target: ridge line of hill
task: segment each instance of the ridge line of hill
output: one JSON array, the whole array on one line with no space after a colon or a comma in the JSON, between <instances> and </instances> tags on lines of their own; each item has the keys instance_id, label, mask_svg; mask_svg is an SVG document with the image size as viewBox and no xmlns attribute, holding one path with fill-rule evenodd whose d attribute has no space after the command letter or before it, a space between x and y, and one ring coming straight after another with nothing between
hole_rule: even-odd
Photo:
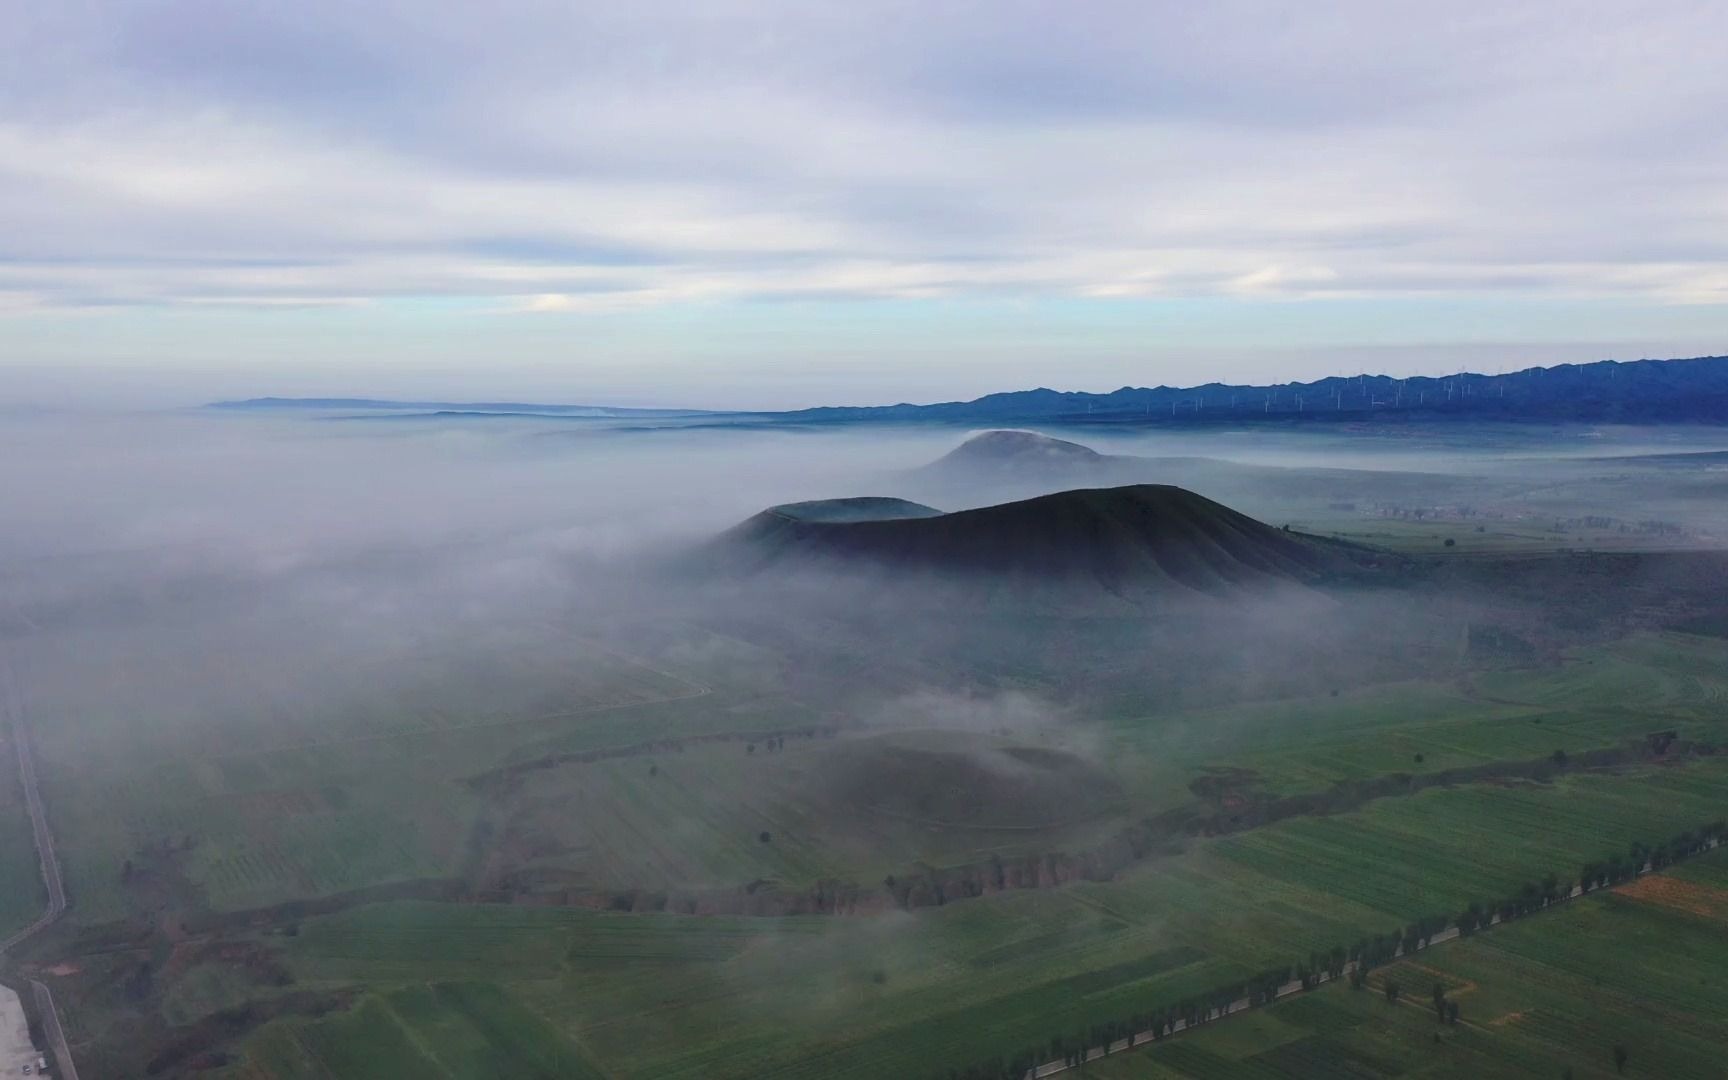
<instances>
[{"instance_id":1,"label":"ridge line of hill","mask_svg":"<svg viewBox=\"0 0 1728 1080\"><path fill-rule=\"evenodd\" d=\"M1468 372L1436 377L1372 375L1331 376L1313 381L1262 385L1214 383L1185 387L1122 387L1110 392L1057 391L1046 387L990 394L967 401L877 406L827 406L773 415L810 421L937 420L1003 423L1028 420L1157 424L1275 419L1332 420L1376 416L1504 418L1728 423L1728 355L1677 359L1612 360L1531 368L1496 375Z\"/></svg>"}]
</instances>

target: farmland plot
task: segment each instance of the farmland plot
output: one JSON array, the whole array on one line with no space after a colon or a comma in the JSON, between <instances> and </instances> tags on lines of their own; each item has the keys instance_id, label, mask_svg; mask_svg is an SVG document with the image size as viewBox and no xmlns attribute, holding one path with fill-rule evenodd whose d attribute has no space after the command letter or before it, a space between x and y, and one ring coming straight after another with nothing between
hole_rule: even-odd
<instances>
[{"instance_id":1,"label":"farmland plot","mask_svg":"<svg viewBox=\"0 0 1728 1080\"><path fill-rule=\"evenodd\" d=\"M1255 1076L1348 1076L1365 1061L1379 1062L1366 1075L1422 1077L1615 1076L1614 1047L1625 1049L1628 1075L1702 1079L1721 1075L1721 1047L1728 1038L1728 982L1721 973L1728 956L1727 910L1706 914L1674 899L1704 890L1714 896L1728 880L1728 859L1719 851L1664 873L1423 953L1375 971L1365 992L1334 984L1252 1015L1089 1065L1088 1074L1113 1080ZM1439 1024L1429 999L1436 983L1460 1009L1460 1024ZM1404 991L1398 1004L1390 1003L1382 992L1390 980Z\"/></svg>"}]
</instances>

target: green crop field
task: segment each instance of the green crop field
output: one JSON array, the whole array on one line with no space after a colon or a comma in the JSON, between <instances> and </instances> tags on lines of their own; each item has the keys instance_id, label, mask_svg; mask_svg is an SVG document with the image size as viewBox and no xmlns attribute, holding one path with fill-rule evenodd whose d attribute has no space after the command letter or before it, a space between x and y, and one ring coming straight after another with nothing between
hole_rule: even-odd
<instances>
[{"instance_id":1,"label":"green crop field","mask_svg":"<svg viewBox=\"0 0 1728 1080\"><path fill-rule=\"evenodd\" d=\"M490 985L454 982L403 988L369 997L352 1010L315 1027L299 1029L266 1028L257 1041L253 1071L275 1077L359 1076L413 1080L442 1077L513 1076L583 1080L605 1077L580 1052L514 999Z\"/></svg>"},{"instance_id":2,"label":"green crop field","mask_svg":"<svg viewBox=\"0 0 1728 1080\"><path fill-rule=\"evenodd\" d=\"M1085 1074L1109 1080L1151 1080L1155 1078L1388 1076L1509 1078L1531 1076L1705 1078L1722 1076L1722 1050L1728 1031L1728 853L1716 852L1670 871L1433 949L1375 971L1362 991L1339 984L1156 1045L1089 1064ZM1430 997L1437 982L1461 1011L1458 1024L1439 1024ZM1395 1005L1383 993L1389 980L1403 992ZM1626 1052L1625 1072L1615 1069L1615 1046Z\"/></svg>"},{"instance_id":3,"label":"green crop field","mask_svg":"<svg viewBox=\"0 0 1728 1080\"><path fill-rule=\"evenodd\" d=\"M45 985L81 1075L109 1080L1025 1080L1025 1067L1180 1021L1179 1036L1063 1074L1125 1078L1619 1077L1680 1078L1728 1076L1728 837L1728 430L1654 423L1668 397L1622 397L1619 381L1685 365L1567 370L1594 422L1472 422L1469 377L1409 413L1361 378L1319 416L1218 409L1211 386L1186 410L1065 412L1079 400L1046 390L930 412L626 415L262 400L150 419L150 409L1 409L0 440L19 464L0 486L0 936L33 927L0 956L0 983L21 989L33 1036L52 1036ZM1027 431L962 432L999 403L1090 448ZM25 784L38 781L53 850L36 850ZM1462 1011L1456 1025L1435 1019L1433 987ZM1259 1003L1212 1025L1194 1022L1242 999Z\"/></svg>"},{"instance_id":4,"label":"green crop field","mask_svg":"<svg viewBox=\"0 0 1728 1080\"><path fill-rule=\"evenodd\" d=\"M1437 790L1328 818L1302 819L1207 842L1110 882L1081 883L1053 892L1004 893L965 903L875 918L728 919L436 905L365 909L306 923L287 950L301 986L366 984L388 997L392 985L490 978L614 1075L780 1077L933 1075L1001 1050L1219 986L1272 964L1397 928L1413 917L1492 900L1547 872L1574 873L1578 864L1639 837L1665 836L1695 824L1728 802L1728 768L1714 762L1512 788ZM341 1042L347 1018L283 1024ZM1523 931L1516 926L1493 931L1494 941ZM1571 918L1559 910L1528 921Z\"/></svg>"},{"instance_id":5,"label":"green crop field","mask_svg":"<svg viewBox=\"0 0 1728 1080\"><path fill-rule=\"evenodd\" d=\"M62 732L43 750L74 908L60 933L79 962L60 988L82 1010L92 1069L124 1061L124 1031L216 1032L211 1072L237 1080L306 1076L638 1076L686 1080L932 1077L1239 982L1262 970L1513 894L1547 874L1573 881L1582 864L1719 819L1728 808L1728 758L1703 750L1728 741L1728 639L1650 632L1572 650L1528 668L1386 683L1228 706L1135 713L1111 702L1048 724L995 719L962 731L920 729L915 701L905 726L827 727L838 711L773 680L771 653L677 626L630 662L601 658L575 708L393 725L375 717L340 741L188 741L178 754L132 763L77 756L78 733ZM1067 869L1044 885L900 908L884 883L1053 853L1112 849L1121 831L1167 814L1227 815L1393 777L1482 768L1487 774L1399 786L1234 827L1169 831L1104 874ZM1214 1068L1213 1059L1319 1076L1331 1043L1283 1018L1295 1001L1225 1031L1159 1049L1146 1068ZM849 883L863 897L853 914L673 914L743 910L762 895L796 896L829 880ZM356 898L355 890L434 881L475 889L462 903ZM1404 1067L1394 1050L1369 1040L1338 1050L1364 1075ZM190 941L135 945L171 911ZM1675 731L1686 750L1656 757L1641 748L1652 731ZM1551 765L1555 751L1610 754L1600 766ZM284 906L325 898L328 911Z\"/></svg>"}]
</instances>

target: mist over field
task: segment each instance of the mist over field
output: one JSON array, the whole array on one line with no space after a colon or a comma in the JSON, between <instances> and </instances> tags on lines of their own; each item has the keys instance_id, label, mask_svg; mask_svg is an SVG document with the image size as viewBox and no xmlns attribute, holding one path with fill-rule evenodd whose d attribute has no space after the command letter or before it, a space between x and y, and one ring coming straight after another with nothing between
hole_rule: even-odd
<instances>
[{"instance_id":1,"label":"mist over field","mask_svg":"<svg viewBox=\"0 0 1728 1080\"><path fill-rule=\"evenodd\" d=\"M41 680L53 669L88 695L128 657L151 656L143 666L166 693L199 694L198 681L244 656L266 665L269 681L310 697L337 692L328 675L332 659L366 663L370 679L395 680L388 657L592 632L653 615L759 617L795 596L830 603L850 582L792 567L739 585L677 572L681 558L769 505L864 495L902 496L952 511L1086 484L1072 475L930 476L925 468L971 434L956 428L693 428L670 423L240 416L186 412L46 413L22 417L0 429L0 502L8 508L0 540L4 634L30 643ZM1504 433L1497 447L1437 434L1213 431L1082 437L1102 452L1150 459L1135 479L1169 479L1274 523L1321 514L1352 488L1378 492L1374 473L1414 506L1480 499L1511 470L1519 476L1518 493L1572 483L1574 503L1611 478L1601 465L1580 476L1566 470L1566 458L1706 449L1723 444L1711 431L1575 430ZM1702 529L1713 527L1717 508L1706 497L1644 490L1646 500ZM902 628L937 651L962 646L955 627L937 620L936 629ZM131 668L113 678L117 696L144 693ZM1281 617L1269 610L1248 622L1273 635ZM1547 463L1508 465L1504 451ZM862 594L848 600L863 609L880 600ZM1308 611L1299 604L1290 618L1303 625ZM884 686L884 700L907 692Z\"/></svg>"},{"instance_id":2,"label":"mist over field","mask_svg":"<svg viewBox=\"0 0 1728 1080\"><path fill-rule=\"evenodd\" d=\"M1341 3L441 0L0 0L0 1077L117 1080L1583 1080L1716 1080L1728 1058L1728 281L1727 6L1679 0L1634 5Z\"/></svg>"},{"instance_id":3,"label":"mist over field","mask_svg":"<svg viewBox=\"0 0 1728 1080\"><path fill-rule=\"evenodd\" d=\"M1689 756L1711 747L1709 712L1715 647L1685 634L1728 613L1719 435L1710 429L1406 425L1119 431L1075 426L988 432L954 425L789 423L756 417L449 417L267 409L26 413L0 427L0 674L43 783L70 903L65 916L18 954L33 972L55 962L60 995L111 1027L87 1055L125 1075L223 1075L262 1060L292 1076L312 1046L376 1048L383 1015L481 1034L501 1022L551 1076L623 1062L624 1075L677 1076L687 1047L704 1076L756 1076L758 1055L791 1077L832 1065L798 1031L839 1039L841 1067L871 1077L884 1054L925 1055L990 1076L1003 1039L982 1016L1006 1007L1021 1029L1058 1008L1057 1034L1097 1014L1083 988L1127 982L1158 1002L1188 983L1231 987L1236 961L1206 942L1240 924L1269 950L1302 920L1253 907L1277 874L1297 831L1326 820L1386 823L1463 785L1525 784L1546 801L1578 772L1643 768L1655 699ZM21 813L0 837L5 872L27 881L35 857ZM965 1022L928 1029L898 1016L929 994L954 998ZM1708 794L1677 800L1639 830L1707 819ZM1351 845L1347 873L1389 889L1368 845ZM0 915L21 927L45 901L20 895ZM1004 1004L999 991L1028 977L1043 988ZM1585 720L1553 711L1584 694Z\"/></svg>"},{"instance_id":4,"label":"mist over field","mask_svg":"<svg viewBox=\"0 0 1728 1080\"><path fill-rule=\"evenodd\" d=\"M0 499L6 509L0 559L7 633L160 637L163 620L191 635L211 626L236 649L255 635L275 666L300 667L282 635L304 632L314 653L423 639L530 626L550 618L606 620L631 607L624 590L665 603L663 564L771 504L857 495L929 496L932 486L911 473L965 439L965 430L697 430L609 423L238 417L197 413L61 413L23 417L0 429ZM1110 449L1167 456L1231 451L1246 459L1386 467L1431 459L1416 451L1387 454L1298 438L1265 447L1211 437L1107 440ZM979 504L992 492L936 487L944 510ZM1020 486L1029 494L1061 486L1035 476Z\"/></svg>"},{"instance_id":5,"label":"mist over field","mask_svg":"<svg viewBox=\"0 0 1728 1080\"><path fill-rule=\"evenodd\" d=\"M101 414L55 413L19 419L0 430L0 496L7 509L3 544L11 613L39 625L71 618L85 625L123 616L128 606L238 600L251 591L275 589L277 603L317 603L320 596L383 616L396 605L448 604L450 613L507 615L520 604L553 604L609 581L615 572L706 538L772 504L854 495L899 493L915 486L902 474L951 450L964 431L618 431L618 425L547 425L524 421L454 422L215 416L193 413ZM1320 447L1316 457L1344 460Z\"/></svg>"}]
</instances>

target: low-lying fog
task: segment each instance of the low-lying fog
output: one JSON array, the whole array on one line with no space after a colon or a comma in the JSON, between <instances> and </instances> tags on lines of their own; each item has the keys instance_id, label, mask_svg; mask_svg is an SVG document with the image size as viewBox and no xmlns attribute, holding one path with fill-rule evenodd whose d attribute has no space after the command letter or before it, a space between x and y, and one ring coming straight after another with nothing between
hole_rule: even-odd
<instances>
[{"instance_id":1,"label":"low-lying fog","mask_svg":"<svg viewBox=\"0 0 1728 1080\"><path fill-rule=\"evenodd\" d=\"M281 694L334 693L349 680L332 674L343 659L362 655L379 681L420 677L389 672L389 658L511 649L617 618L640 619L672 592L629 592L644 568L773 504L855 495L894 495L952 509L1065 485L1036 477L1001 486L933 485L910 473L956 447L970 432L946 427L679 426L673 423L513 419L358 419L187 411L161 414L14 414L0 431L0 634L29 659L34 689L83 701L247 695L233 671L266 672ZM1413 471L1412 478L1392 478L1412 503L1423 503L1426 482L1446 488L1434 498L1455 499L1470 476L1526 471L1534 488L1541 465L1507 466L1502 455L1567 457L1713 449L1723 440L1694 432L1479 430L1474 440L1446 433L1279 430L1135 434L1052 431L1110 453L1162 458L1212 457L1250 465ZM1173 467L1170 479L1278 525L1292 508L1284 475ZM914 685L881 688L884 701L920 690ZM1329 487L1311 495L1317 506L1337 497Z\"/></svg>"}]
</instances>

